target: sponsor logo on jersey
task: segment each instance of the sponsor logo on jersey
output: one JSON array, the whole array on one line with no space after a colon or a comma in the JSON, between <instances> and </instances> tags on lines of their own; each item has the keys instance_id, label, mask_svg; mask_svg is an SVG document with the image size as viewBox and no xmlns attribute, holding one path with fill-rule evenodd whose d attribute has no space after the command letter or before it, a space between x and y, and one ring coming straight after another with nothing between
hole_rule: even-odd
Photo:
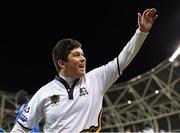
<instances>
[{"instance_id":1,"label":"sponsor logo on jersey","mask_svg":"<svg viewBox=\"0 0 180 133\"><path fill-rule=\"evenodd\" d=\"M22 114L21 114L19 118L21 118L19 119L23 121L23 122L27 121L27 117Z\"/></svg>"},{"instance_id":2,"label":"sponsor logo on jersey","mask_svg":"<svg viewBox=\"0 0 180 133\"><path fill-rule=\"evenodd\" d=\"M81 88L80 89L80 96L84 96L88 95L88 92L85 87Z\"/></svg>"},{"instance_id":3,"label":"sponsor logo on jersey","mask_svg":"<svg viewBox=\"0 0 180 133\"><path fill-rule=\"evenodd\" d=\"M50 97L51 101L52 102L50 103L55 105L60 102L60 96L58 95L54 95Z\"/></svg>"},{"instance_id":4,"label":"sponsor logo on jersey","mask_svg":"<svg viewBox=\"0 0 180 133\"><path fill-rule=\"evenodd\" d=\"M26 105L25 104L24 111L25 113L29 113L30 107L29 107Z\"/></svg>"}]
</instances>

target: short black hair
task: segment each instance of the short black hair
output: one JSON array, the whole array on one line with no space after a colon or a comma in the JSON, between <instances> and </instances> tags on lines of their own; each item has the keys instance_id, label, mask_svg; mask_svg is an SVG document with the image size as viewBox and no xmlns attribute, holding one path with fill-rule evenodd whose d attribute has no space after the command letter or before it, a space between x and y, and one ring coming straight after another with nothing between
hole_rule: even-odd
<instances>
[{"instance_id":1,"label":"short black hair","mask_svg":"<svg viewBox=\"0 0 180 133\"><path fill-rule=\"evenodd\" d=\"M72 39L63 39L59 41L58 41L56 45L54 47L52 51L52 56L54 64L58 73L59 73L60 69L61 69L58 64L58 60L62 60L66 61L68 60L68 56L70 52L71 51L76 48L78 48L82 46L82 44L76 40Z\"/></svg>"},{"instance_id":2,"label":"short black hair","mask_svg":"<svg viewBox=\"0 0 180 133\"><path fill-rule=\"evenodd\" d=\"M19 90L16 94L16 101L17 105L19 105L27 103L29 99L29 95L27 91L25 90Z\"/></svg>"}]
</instances>

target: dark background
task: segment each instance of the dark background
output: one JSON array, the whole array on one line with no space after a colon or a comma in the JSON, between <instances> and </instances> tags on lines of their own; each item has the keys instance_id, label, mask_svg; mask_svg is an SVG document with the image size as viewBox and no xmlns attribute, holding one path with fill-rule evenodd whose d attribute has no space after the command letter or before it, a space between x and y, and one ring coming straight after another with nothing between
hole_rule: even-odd
<instances>
[{"instance_id":1,"label":"dark background","mask_svg":"<svg viewBox=\"0 0 180 133\"><path fill-rule=\"evenodd\" d=\"M58 1L50 0L45 2L21 1L8 1L0 3L0 66L0 90L15 92L20 89L24 89L33 94L42 86L53 79L56 74L56 71L51 58L51 51L56 42L63 38L73 38L81 42L87 59L87 71L104 64L116 57L133 35L137 27L137 12L142 13L147 8L155 7L157 9L159 17L154 24L147 39L137 55L129 66L125 70L121 78L117 81L118 83L126 81L137 75L142 74L148 71L164 60L170 57L179 45L180 41L180 0L140 0L112 1L102 0L90 1L60 0Z\"/></svg>"}]
</instances>

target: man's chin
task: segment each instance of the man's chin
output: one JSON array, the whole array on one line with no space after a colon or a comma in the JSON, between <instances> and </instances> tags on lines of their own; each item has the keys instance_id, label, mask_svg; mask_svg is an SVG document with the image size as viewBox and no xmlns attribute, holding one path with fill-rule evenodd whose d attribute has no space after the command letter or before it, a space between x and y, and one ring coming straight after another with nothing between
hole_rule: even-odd
<instances>
[{"instance_id":1,"label":"man's chin","mask_svg":"<svg viewBox=\"0 0 180 133\"><path fill-rule=\"evenodd\" d=\"M85 74L85 72L81 73L78 77L79 78L83 77Z\"/></svg>"}]
</instances>

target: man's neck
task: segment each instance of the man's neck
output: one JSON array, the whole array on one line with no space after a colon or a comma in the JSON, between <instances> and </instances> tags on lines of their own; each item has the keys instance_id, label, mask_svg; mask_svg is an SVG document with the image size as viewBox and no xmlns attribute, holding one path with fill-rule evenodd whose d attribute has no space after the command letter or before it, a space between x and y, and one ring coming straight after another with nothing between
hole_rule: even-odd
<instances>
[{"instance_id":1,"label":"man's neck","mask_svg":"<svg viewBox=\"0 0 180 133\"><path fill-rule=\"evenodd\" d=\"M63 78L69 85L71 87L73 84L76 78L68 77L65 76L61 73L59 73L59 77Z\"/></svg>"}]
</instances>

